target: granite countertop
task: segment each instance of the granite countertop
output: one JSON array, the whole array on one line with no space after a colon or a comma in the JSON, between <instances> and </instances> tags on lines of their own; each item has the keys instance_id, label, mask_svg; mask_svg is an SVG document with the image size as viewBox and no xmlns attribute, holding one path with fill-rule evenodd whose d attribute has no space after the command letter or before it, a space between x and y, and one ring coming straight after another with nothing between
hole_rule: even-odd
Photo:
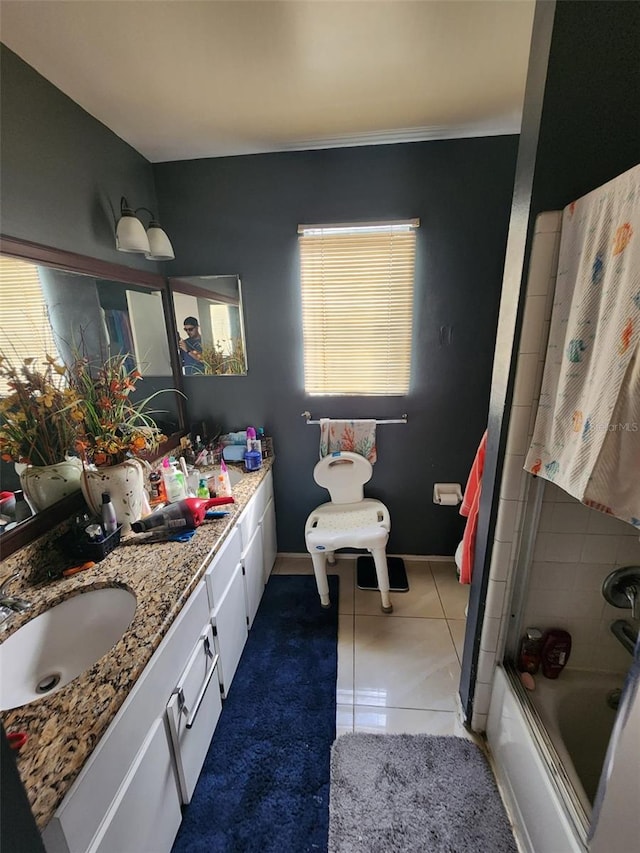
<instances>
[{"instance_id":1,"label":"granite countertop","mask_svg":"<svg viewBox=\"0 0 640 853\"><path fill-rule=\"evenodd\" d=\"M249 500L272 466L273 459L267 459L258 471L245 474L233 488L235 503L220 508L231 511L225 519L206 521L189 541L142 544L136 534L129 534L114 551L92 568L67 578L33 582L39 576L33 565L38 555L56 551L42 543L39 552L30 546L9 557L0 568L3 578L20 569L22 578L30 578L21 587L17 579L7 590L12 594L21 595L32 603L31 610L14 616L0 637L3 641L23 624L50 607L78 593L111 586L122 586L135 594L138 603L132 622L118 643L92 667L51 696L3 713L1 717L5 730L28 732L28 741L16 755L18 767L39 829L44 829L163 638L193 591ZM53 534L48 534L49 545L53 544ZM72 559L66 561L66 567L73 564Z\"/></svg>"}]
</instances>

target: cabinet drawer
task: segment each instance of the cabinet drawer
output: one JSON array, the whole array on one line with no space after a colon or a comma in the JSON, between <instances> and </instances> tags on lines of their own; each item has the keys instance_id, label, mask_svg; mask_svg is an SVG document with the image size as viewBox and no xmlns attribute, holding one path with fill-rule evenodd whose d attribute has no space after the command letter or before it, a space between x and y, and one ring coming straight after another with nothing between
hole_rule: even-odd
<instances>
[{"instance_id":1,"label":"cabinet drawer","mask_svg":"<svg viewBox=\"0 0 640 853\"><path fill-rule=\"evenodd\" d=\"M240 529L236 526L228 535L221 549L213 559L205 574L205 578L209 600L210 609L217 607L230 581L236 566L240 561L242 546Z\"/></svg>"},{"instance_id":2,"label":"cabinet drawer","mask_svg":"<svg viewBox=\"0 0 640 853\"><path fill-rule=\"evenodd\" d=\"M164 723L161 718L155 722L137 755L106 817L89 849L89 853L122 853L127 850L139 853L162 853L170 851L182 818L175 776L172 767L170 750Z\"/></svg>"},{"instance_id":3,"label":"cabinet drawer","mask_svg":"<svg viewBox=\"0 0 640 853\"><path fill-rule=\"evenodd\" d=\"M216 670L218 657L215 652L212 625L207 623L187 665L167 704L167 715L183 802L189 803L197 782L222 707L218 679Z\"/></svg>"},{"instance_id":4,"label":"cabinet drawer","mask_svg":"<svg viewBox=\"0 0 640 853\"><path fill-rule=\"evenodd\" d=\"M242 547L246 548L251 540L257 526L264 513L266 506L273 493L272 478L272 472L269 471L251 499L240 518L238 523L242 534Z\"/></svg>"}]
</instances>

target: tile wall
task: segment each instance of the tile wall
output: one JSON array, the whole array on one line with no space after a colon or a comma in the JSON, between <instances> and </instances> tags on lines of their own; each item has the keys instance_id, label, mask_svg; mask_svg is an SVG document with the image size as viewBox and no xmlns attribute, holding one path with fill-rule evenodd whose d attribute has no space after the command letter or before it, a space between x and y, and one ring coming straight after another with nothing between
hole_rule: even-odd
<instances>
[{"instance_id":1,"label":"tile wall","mask_svg":"<svg viewBox=\"0 0 640 853\"><path fill-rule=\"evenodd\" d=\"M572 650L568 667L625 672L631 663L630 655L612 635L609 629L612 622L620 618L629 618L630 611L617 608L607 603L601 593L602 582L610 572L621 566L640 565L640 538L632 526L583 505L553 484L545 483L542 507L529 575L523 623L531 626L565 628L572 636Z\"/></svg>"},{"instance_id":2,"label":"tile wall","mask_svg":"<svg viewBox=\"0 0 640 853\"><path fill-rule=\"evenodd\" d=\"M545 483L540 516L530 562L525 599L524 622L542 628L563 627L572 634L573 646L570 666L578 668L601 669L624 672L630 666L630 656L610 634L608 625L616 619L628 617L630 611L614 608L606 603L601 594L602 582L609 572L621 565L640 564L640 544L638 533L631 526L584 506L554 485ZM510 615L514 568L520 554L523 519L532 478L522 467L532 437L544 366L557 268L562 214L557 211L540 214L536 220L511 414L500 493L480 651L472 727L476 732L485 730L496 662L502 659Z\"/></svg>"}]
</instances>

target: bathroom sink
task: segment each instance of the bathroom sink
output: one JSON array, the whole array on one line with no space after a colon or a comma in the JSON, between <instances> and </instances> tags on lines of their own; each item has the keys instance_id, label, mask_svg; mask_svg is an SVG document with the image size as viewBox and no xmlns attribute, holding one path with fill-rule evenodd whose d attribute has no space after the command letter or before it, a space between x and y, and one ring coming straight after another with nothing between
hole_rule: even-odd
<instances>
[{"instance_id":1,"label":"bathroom sink","mask_svg":"<svg viewBox=\"0 0 640 853\"><path fill-rule=\"evenodd\" d=\"M0 710L8 710L50 696L88 669L109 651L121 637L131 622L136 608L136 597L130 592L122 588L108 587L77 594L48 609L22 626L0 644Z\"/></svg>"}]
</instances>

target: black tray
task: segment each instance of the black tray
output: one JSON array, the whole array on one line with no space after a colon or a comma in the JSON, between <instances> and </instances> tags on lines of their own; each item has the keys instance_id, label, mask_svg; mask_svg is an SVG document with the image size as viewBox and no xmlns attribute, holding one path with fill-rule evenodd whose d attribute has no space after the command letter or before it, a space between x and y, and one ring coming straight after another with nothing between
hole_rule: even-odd
<instances>
[{"instance_id":1,"label":"black tray","mask_svg":"<svg viewBox=\"0 0 640 853\"><path fill-rule=\"evenodd\" d=\"M113 533L107 536L101 542L96 542L90 539L84 534L79 537L70 532L63 537L65 550L74 556L80 557L87 561L91 561L98 562L105 558L120 543L122 528L120 524Z\"/></svg>"}]
</instances>

